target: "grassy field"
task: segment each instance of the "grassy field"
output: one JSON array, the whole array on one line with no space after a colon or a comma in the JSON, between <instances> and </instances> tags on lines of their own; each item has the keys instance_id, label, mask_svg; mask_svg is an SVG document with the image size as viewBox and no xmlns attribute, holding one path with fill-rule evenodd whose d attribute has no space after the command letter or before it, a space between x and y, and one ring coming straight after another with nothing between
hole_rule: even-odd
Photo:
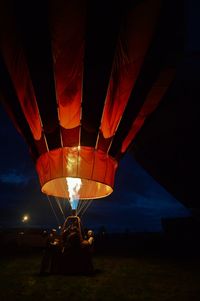
<instances>
[{"instance_id":1,"label":"grassy field","mask_svg":"<svg viewBox=\"0 0 200 301\"><path fill-rule=\"evenodd\" d=\"M42 254L38 252L34 254L29 253L25 254L1 256L0 265L0 301L29 300L40 300L44 301L49 300L53 300L57 301L62 300L93 300L97 301L120 300L132 300L165 301L169 300L180 301L195 301L200 300L200 264L198 260L187 259L163 258L156 256L121 256L102 255L94 256L94 264L96 271L95 275L89 276L67 276L57 275L39 276L38 273Z\"/></svg>"}]
</instances>

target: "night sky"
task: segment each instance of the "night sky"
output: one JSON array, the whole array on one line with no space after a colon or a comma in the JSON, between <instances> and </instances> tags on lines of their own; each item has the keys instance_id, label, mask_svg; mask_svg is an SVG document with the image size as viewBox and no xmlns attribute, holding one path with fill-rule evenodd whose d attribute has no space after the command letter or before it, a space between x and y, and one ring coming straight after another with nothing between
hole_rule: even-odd
<instances>
[{"instance_id":1,"label":"night sky","mask_svg":"<svg viewBox=\"0 0 200 301\"><path fill-rule=\"evenodd\" d=\"M84 225L93 227L93 229L97 229L103 225L110 231L124 231L128 229L132 231L162 231L161 218L186 216L190 215L190 211L171 195L140 167L134 159L132 154L129 153L124 156L120 163L115 182L114 192L107 198L94 201L85 214L83 218ZM1 143L0 154L0 227L9 227L22 226L21 218L26 213L30 214L31 219L29 225L47 227L57 226L57 222L46 197L40 191L40 187L34 165L30 156L28 148L23 139L18 133L1 107L0 108L0 139ZM196 38L199 31L199 14L198 5L194 8L195 1L186 1L186 30L187 34L186 45L186 52L195 52L200 50L200 40ZM190 76L182 73L181 76ZM194 61L189 60L192 65ZM59 219L63 221L60 214ZM180 70L184 70L183 65ZM56 204L52 197L52 202Z\"/></svg>"},{"instance_id":2,"label":"night sky","mask_svg":"<svg viewBox=\"0 0 200 301\"><path fill-rule=\"evenodd\" d=\"M114 191L109 197L93 201L91 205L83 216L83 224L97 230L104 225L108 231L118 231L122 232L128 229L131 231L158 231L162 230L161 223L161 218L168 217L188 216L190 213L182 204L175 199L166 191L136 163L132 155L128 153L121 161L116 177ZM40 192L40 186L35 169L34 165L30 156L28 148L23 139L18 133L1 107L0 114L0 141L2 141L0 151L0 189L1 193L0 198L0 225L3 227L18 227L23 226L21 220L23 215L27 213L30 214L31 219L29 223L30 226L52 227L57 227L58 225L55 215L53 213L49 203L47 197ZM63 219L54 198L52 196L51 201L55 209L60 222L62 223Z\"/></svg>"}]
</instances>

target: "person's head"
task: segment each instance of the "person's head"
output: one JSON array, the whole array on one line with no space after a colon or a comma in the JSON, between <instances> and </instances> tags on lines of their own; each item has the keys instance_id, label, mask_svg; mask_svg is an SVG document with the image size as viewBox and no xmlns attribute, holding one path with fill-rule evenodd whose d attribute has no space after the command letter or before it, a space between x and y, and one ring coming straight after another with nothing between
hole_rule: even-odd
<instances>
[{"instance_id":1,"label":"person's head","mask_svg":"<svg viewBox=\"0 0 200 301\"><path fill-rule=\"evenodd\" d=\"M56 229L51 229L50 236L53 237L56 235L57 231Z\"/></svg>"},{"instance_id":2,"label":"person's head","mask_svg":"<svg viewBox=\"0 0 200 301\"><path fill-rule=\"evenodd\" d=\"M89 237L93 237L94 235L93 231L92 230L88 230L87 235Z\"/></svg>"},{"instance_id":3,"label":"person's head","mask_svg":"<svg viewBox=\"0 0 200 301\"><path fill-rule=\"evenodd\" d=\"M43 237L48 237L48 233L45 229L42 234Z\"/></svg>"}]
</instances>

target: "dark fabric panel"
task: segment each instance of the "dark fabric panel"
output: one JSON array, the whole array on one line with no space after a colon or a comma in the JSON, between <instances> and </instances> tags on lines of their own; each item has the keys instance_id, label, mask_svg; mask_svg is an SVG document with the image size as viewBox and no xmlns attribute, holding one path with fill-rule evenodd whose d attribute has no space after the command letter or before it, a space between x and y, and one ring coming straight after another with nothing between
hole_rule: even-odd
<instances>
[{"instance_id":1,"label":"dark fabric panel","mask_svg":"<svg viewBox=\"0 0 200 301\"><path fill-rule=\"evenodd\" d=\"M163 4L157 28L149 50L146 56L145 60L134 88L132 92L127 106L124 113L118 129L115 136L109 153L111 156L119 158L121 156L120 151L122 143L141 108L144 103L148 93L158 77L161 70L167 66L174 68L183 51L183 4L179 0L175 5L174 1L163 1Z\"/></svg>"},{"instance_id":2,"label":"dark fabric panel","mask_svg":"<svg viewBox=\"0 0 200 301\"><path fill-rule=\"evenodd\" d=\"M91 131L87 131L84 127L81 126L81 145L84 146L88 146L95 147L98 134L98 129L95 129Z\"/></svg>"},{"instance_id":3,"label":"dark fabric panel","mask_svg":"<svg viewBox=\"0 0 200 301\"><path fill-rule=\"evenodd\" d=\"M62 127L61 128L61 132L62 136L63 146L71 147L78 146L79 144L79 136L80 128L79 126L71 129L66 129Z\"/></svg>"},{"instance_id":4,"label":"dark fabric panel","mask_svg":"<svg viewBox=\"0 0 200 301\"><path fill-rule=\"evenodd\" d=\"M54 128L53 131L46 133L45 134L46 139L48 146L49 150L51 150L61 147L60 131L60 127L58 124L57 128Z\"/></svg>"},{"instance_id":5,"label":"dark fabric panel","mask_svg":"<svg viewBox=\"0 0 200 301\"><path fill-rule=\"evenodd\" d=\"M53 66L53 62L49 29L48 14L48 0L39 1L37 0L31 1L19 0L16 5L16 15L22 37L23 44L32 81L44 130L46 136L49 149L60 146L60 134L57 129L59 124L57 112L56 94L55 89ZM54 134L56 135L54 141L51 139L47 139Z\"/></svg>"},{"instance_id":6,"label":"dark fabric panel","mask_svg":"<svg viewBox=\"0 0 200 301\"><path fill-rule=\"evenodd\" d=\"M43 132L40 140L35 140L35 145L38 151L38 152L40 155L46 153L48 151L47 148L47 147L44 134Z\"/></svg>"},{"instance_id":7,"label":"dark fabric panel","mask_svg":"<svg viewBox=\"0 0 200 301\"><path fill-rule=\"evenodd\" d=\"M120 21L119 23L121 12L120 7L116 1L108 1L104 0L102 1L89 1L88 6L86 33L86 43L84 63L83 88L82 118L81 125L83 129L81 132L81 144L86 145L95 146L97 137L98 129L100 125L105 99L109 82L114 55L119 29Z\"/></svg>"},{"instance_id":8,"label":"dark fabric panel","mask_svg":"<svg viewBox=\"0 0 200 301\"><path fill-rule=\"evenodd\" d=\"M107 138L107 139L103 137L101 130L99 133L97 148L99 150L101 150L106 153L107 152L109 147L112 140L112 136L111 138Z\"/></svg>"},{"instance_id":9,"label":"dark fabric panel","mask_svg":"<svg viewBox=\"0 0 200 301\"><path fill-rule=\"evenodd\" d=\"M20 132L23 136L29 146L30 151L32 156L34 160L39 156L39 154L35 146L33 137L28 124L21 109L21 107L12 84L12 82L8 73L2 57L0 53L0 88L2 95L1 99L2 104L13 122L15 126Z\"/></svg>"},{"instance_id":10,"label":"dark fabric panel","mask_svg":"<svg viewBox=\"0 0 200 301\"><path fill-rule=\"evenodd\" d=\"M193 65L193 69L189 63L190 68L184 72L184 76L188 72L188 77L192 77L189 73L194 73L196 68L196 80L181 80L177 81L166 95L163 101L159 107L148 119L134 141L130 151L136 159L146 170L153 177L179 201L188 207L193 208L200 208L199 195L199 168L200 164L199 127L200 103L199 104L200 91L199 68Z\"/></svg>"}]
</instances>

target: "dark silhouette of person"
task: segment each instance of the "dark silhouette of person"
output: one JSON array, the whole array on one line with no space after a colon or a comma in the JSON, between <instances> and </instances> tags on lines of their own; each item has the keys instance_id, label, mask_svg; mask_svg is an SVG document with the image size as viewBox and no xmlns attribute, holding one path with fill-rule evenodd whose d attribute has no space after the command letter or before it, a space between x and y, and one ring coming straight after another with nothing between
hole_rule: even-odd
<instances>
[{"instance_id":1,"label":"dark silhouette of person","mask_svg":"<svg viewBox=\"0 0 200 301\"><path fill-rule=\"evenodd\" d=\"M79 229L76 224L76 222L69 227L63 231L62 239L63 243L62 252L62 264L61 269L63 274L76 274L81 272L81 266L80 262L81 256L81 238Z\"/></svg>"},{"instance_id":2,"label":"dark silhouette of person","mask_svg":"<svg viewBox=\"0 0 200 301\"><path fill-rule=\"evenodd\" d=\"M43 275L51 273L53 269L53 266L55 262L55 257L56 251L55 247L57 243L55 242L56 234L56 230L54 229L53 228L48 236L48 233L45 231L43 234L43 235L45 239L45 247L44 252L41 263L40 268L40 275Z\"/></svg>"},{"instance_id":3,"label":"dark silhouette of person","mask_svg":"<svg viewBox=\"0 0 200 301\"><path fill-rule=\"evenodd\" d=\"M83 273L87 274L91 274L95 271L94 270L92 259L92 255L94 251L94 234L92 230L88 230L87 234L87 238L83 240L81 245L82 247L83 258L82 265L83 263L82 270L83 268Z\"/></svg>"}]
</instances>

